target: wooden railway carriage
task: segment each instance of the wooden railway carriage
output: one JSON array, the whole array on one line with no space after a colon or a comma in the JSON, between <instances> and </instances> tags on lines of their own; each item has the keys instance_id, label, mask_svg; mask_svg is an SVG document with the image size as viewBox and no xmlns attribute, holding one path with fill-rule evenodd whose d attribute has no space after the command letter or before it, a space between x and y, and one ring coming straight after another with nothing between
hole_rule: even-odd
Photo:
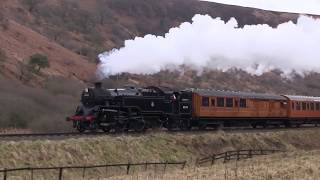
<instances>
[{"instance_id":1,"label":"wooden railway carriage","mask_svg":"<svg viewBox=\"0 0 320 180\"><path fill-rule=\"evenodd\" d=\"M289 106L288 107L288 117L293 124L318 124L320 119L320 97L316 97L298 96L285 95L284 97L286 97L288 101Z\"/></svg>"},{"instance_id":2,"label":"wooden railway carriage","mask_svg":"<svg viewBox=\"0 0 320 180\"><path fill-rule=\"evenodd\" d=\"M238 92L195 89L197 90L193 90L193 119L197 120L200 127L213 125L213 126L220 125L228 126L241 125L250 125L254 126L254 127L258 125L265 126L269 124L282 124L287 123L287 99L283 96L267 94L250 93Z\"/></svg>"}]
</instances>

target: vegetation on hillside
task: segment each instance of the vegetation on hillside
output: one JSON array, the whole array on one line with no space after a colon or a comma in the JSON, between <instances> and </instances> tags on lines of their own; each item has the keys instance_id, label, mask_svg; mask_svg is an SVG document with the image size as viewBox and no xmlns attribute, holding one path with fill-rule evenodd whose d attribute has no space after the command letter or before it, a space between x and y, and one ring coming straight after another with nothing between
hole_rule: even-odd
<instances>
[{"instance_id":1,"label":"vegetation on hillside","mask_svg":"<svg viewBox=\"0 0 320 180\"><path fill-rule=\"evenodd\" d=\"M245 8L191 0L165 0L161 1L147 0L91 0L93 1L81 0L77 1L71 0L61 0L57 1L41 0L16 0L19 4L13 8L17 9L14 15L9 11L3 11L4 15L12 18L16 21L27 26L53 40L76 53L86 56L93 60L96 58L97 54L103 51L122 46L125 40L148 34L162 35L167 32L170 28L176 26L182 22L190 21L195 14L209 14L214 17L220 17L225 20L236 17L240 25L249 24L266 23L275 26L282 22L290 20L296 20L297 15L293 14L270 12Z\"/></svg>"},{"instance_id":2,"label":"vegetation on hillside","mask_svg":"<svg viewBox=\"0 0 320 180\"><path fill-rule=\"evenodd\" d=\"M137 86L137 87L153 85L160 86L169 87L173 89L178 90L189 88L215 89L220 90L242 91L251 92L269 93L280 94L291 94L316 96L320 96L320 73L312 73L303 75L292 73L290 76L284 77L279 70L276 70L262 74L261 76L253 75L241 70L233 69L225 72L217 70L206 70L200 73L198 71L187 68L185 69L172 71L166 70L160 72L152 75L145 75L123 74L109 77L108 79L103 80L105 87L113 88L125 85Z\"/></svg>"},{"instance_id":3,"label":"vegetation on hillside","mask_svg":"<svg viewBox=\"0 0 320 180\"><path fill-rule=\"evenodd\" d=\"M14 81L6 80L0 77L0 100L1 104L0 113L0 128L19 128L30 129L35 132L45 132L70 131L72 124L65 122L65 117L73 113L79 101L80 92L83 87L79 82L60 78L51 78L46 81L43 89L28 87Z\"/></svg>"},{"instance_id":4,"label":"vegetation on hillside","mask_svg":"<svg viewBox=\"0 0 320 180\"><path fill-rule=\"evenodd\" d=\"M31 68L33 72L38 73L40 73L40 70L44 68L49 68L50 66L50 64L47 56L40 54L35 54L31 56L28 62L28 64Z\"/></svg>"}]
</instances>

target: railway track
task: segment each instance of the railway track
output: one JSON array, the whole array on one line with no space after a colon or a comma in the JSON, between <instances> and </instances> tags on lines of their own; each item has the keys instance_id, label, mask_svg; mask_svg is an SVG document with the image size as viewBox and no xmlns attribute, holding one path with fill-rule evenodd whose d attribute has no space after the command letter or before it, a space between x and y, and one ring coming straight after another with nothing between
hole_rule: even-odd
<instances>
[{"instance_id":1,"label":"railway track","mask_svg":"<svg viewBox=\"0 0 320 180\"><path fill-rule=\"evenodd\" d=\"M261 129L247 128L225 128L217 130L218 129L211 129L201 130L195 129L188 131L169 131L161 129L155 131L151 130L143 133L131 132L114 133L96 132L89 132L85 133L73 132L46 133L37 133L15 134L0 134L0 141L13 141L34 140L59 140L75 138L90 138L94 137L113 136L121 136L126 135L137 136L146 135L150 134L163 132L171 134L200 134L211 132L216 133L222 132L231 134L234 133L255 133L272 132L295 131L302 131L309 130L320 129L320 127L308 126L304 126L299 128L265 128Z\"/></svg>"}]
</instances>

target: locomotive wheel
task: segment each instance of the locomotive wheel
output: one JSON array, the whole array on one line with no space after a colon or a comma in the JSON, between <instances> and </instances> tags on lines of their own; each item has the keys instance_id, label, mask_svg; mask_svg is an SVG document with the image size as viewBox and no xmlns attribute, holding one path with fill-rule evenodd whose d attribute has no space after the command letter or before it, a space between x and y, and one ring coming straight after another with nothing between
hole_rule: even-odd
<instances>
[{"instance_id":1,"label":"locomotive wheel","mask_svg":"<svg viewBox=\"0 0 320 180\"><path fill-rule=\"evenodd\" d=\"M181 130L186 131L190 130L191 129L190 124L188 120L180 120L179 127Z\"/></svg>"},{"instance_id":2,"label":"locomotive wheel","mask_svg":"<svg viewBox=\"0 0 320 180\"><path fill-rule=\"evenodd\" d=\"M110 132L111 131L111 127L109 126L105 126L101 128L103 132Z\"/></svg>"},{"instance_id":3,"label":"locomotive wheel","mask_svg":"<svg viewBox=\"0 0 320 180\"><path fill-rule=\"evenodd\" d=\"M130 130L131 128L136 132L143 132L145 130L145 126L146 124L144 120L142 119L140 120L135 120L130 123Z\"/></svg>"},{"instance_id":4,"label":"locomotive wheel","mask_svg":"<svg viewBox=\"0 0 320 180\"><path fill-rule=\"evenodd\" d=\"M167 122L167 125L166 126L169 131L172 131L176 129L178 125L177 123L173 122Z\"/></svg>"},{"instance_id":5,"label":"locomotive wheel","mask_svg":"<svg viewBox=\"0 0 320 180\"><path fill-rule=\"evenodd\" d=\"M77 127L77 130L81 133L85 132L86 129L84 125L82 124L84 123L78 123L76 129Z\"/></svg>"},{"instance_id":6,"label":"locomotive wheel","mask_svg":"<svg viewBox=\"0 0 320 180\"><path fill-rule=\"evenodd\" d=\"M200 129L198 130L206 130L207 126L206 124L200 124L198 128Z\"/></svg>"},{"instance_id":7,"label":"locomotive wheel","mask_svg":"<svg viewBox=\"0 0 320 180\"><path fill-rule=\"evenodd\" d=\"M115 125L115 132L118 133L122 133L126 131L127 129L127 128L126 124L118 123Z\"/></svg>"}]
</instances>

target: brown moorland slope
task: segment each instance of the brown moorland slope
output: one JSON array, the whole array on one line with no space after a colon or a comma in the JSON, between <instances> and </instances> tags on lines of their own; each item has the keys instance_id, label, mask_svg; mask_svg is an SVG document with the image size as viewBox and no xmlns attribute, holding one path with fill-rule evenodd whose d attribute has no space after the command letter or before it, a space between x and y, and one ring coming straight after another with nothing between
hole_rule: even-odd
<instances>
[{"instance_id":1,"label":"brown moorland slope","mask_svg":"<svg viewBox=\"0 0 320 180\"><path fill-rule=\"evenodd\" d=\"M87 61L86 58L79 55L63 47L56 43L51 41L45 37L34 31L12 20L8 21L8 29L4 31L0 31L0 48L6 53L7 59L6 63L4 64L4 68L3 72L11 77L20 77L20 64L34 53L40 53L44 54L49 57L50 63L50 68L42 73L48 76L61 76L66 77L71 79L82 80L87 80L92 77L95 71L95 65Z\"/></svg>"},{"instance_id":2,"label":"brown moorland slope","mask_svg":"<svg viewBox=\"0 0 320 180\"><path fill-rule=\"evenodd\" d=\"M94 77L97 55L101 52L122 46L125 40L151 33L151 34L162 35L170 28L178 25L182 22L190 21L194 14L209 14L213 17L220 17L225 20L235 16L241 26L248 24L260 24L265 23L274 27L283 22L291 20L296 21L298 14L274 12L193 0L163 0L159 1L151 0L0 0L0 100L0 128L7 127L27 128L37 131L59 131L72 126L65 124L64 117L71 114L78 102L79 96L84 85L78 82L88 82ZM152 85L160 85L178 88L192 87L279 93L290 94L319 95L320 83L320 74L316 73L310 74L304 77L294 76L292 80L284 79L277 71L267 73L261 76L253 76L241 71L222 72L218 71L207 71L200 75L196 72L187 69L183 72L170 72L164 71L150 76L124 74L119 76L111 77L106 80L106 87L119 86L130 83L137 86ZM35 53L40 53L48 56L51 67L42 70L40 74L34 74L28 82L36 88L30 88L19 83L21 75L21 63ZM23 77L22 83L26 83Z\"/></svg>"},{"instance_id":3,"label":"brown moorland slope","mask_svg":"<svg viewBox=\"0 0 320 180\"><path fill-rule=\"evenodd\" d=\"M94 62L98 54L103 51L122 46L125 40L151 33L151 34L162 35L170 28L179 25L181 22L190 21L195 14L208 14L214 17L221 17L224 21L234 17L238 20L240 26L247 24L261 24L265 23L275 27L280 23L292 20L296 21L298 14L274 12L242 7L226 5L208 2L203 2L195 0L166 0L160 1L146 0L42 0L1 0L0 9L0 20L4 21L9 20L9 25L7 30L0 28L0 35L1 41L0 46L8 55L8 62L5 67L11 73L6 73L9 77L18 76L17 63L27 58L32 54L39 52L48 55L52 63L52 67L44 71L46 75L56 75L83 80L88 80L93 76L95 65L86 61Z\"/></svg>"}]
</instances>

